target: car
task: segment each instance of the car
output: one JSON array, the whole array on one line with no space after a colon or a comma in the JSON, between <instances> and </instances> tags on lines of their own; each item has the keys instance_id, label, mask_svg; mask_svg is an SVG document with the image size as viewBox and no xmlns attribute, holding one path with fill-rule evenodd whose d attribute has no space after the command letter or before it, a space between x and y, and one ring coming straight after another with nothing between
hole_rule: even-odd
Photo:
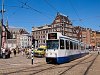
<instances>
[{"instance_id":1,"label":"car","mask_svg":"<svg viewBox=\"0 0 100 75\"><path fill-rule=\"evenodd\" d=\"M35 50L34 51L34 56L39 57L45 57L46 46L41 46Z\"/></svg>"}]
</instances>

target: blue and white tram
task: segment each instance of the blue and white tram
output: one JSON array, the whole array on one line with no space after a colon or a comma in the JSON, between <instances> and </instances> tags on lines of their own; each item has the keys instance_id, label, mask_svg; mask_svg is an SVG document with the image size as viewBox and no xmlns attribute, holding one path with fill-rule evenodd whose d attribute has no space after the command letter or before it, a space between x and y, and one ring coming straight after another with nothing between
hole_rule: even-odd
<instances>
[{"instance_id":1,"label":"blue and white tram","mask_svg":"<svg viewBox=\"0 0 100 75\"><path fill-rule=\"evenodd\" d=\"M88 50L86 50L85 46L86 45L81 42L75 39L69 38L71 37L63 36L61 33L57 32L51 32L53 33L48 33L47 36L47 40L46 41L47 45L46 56L46 62L49 63L58 63L59 64L71 61L71 60L84 56L84 55L88 54Z\"/></svg>"}]
</instances>

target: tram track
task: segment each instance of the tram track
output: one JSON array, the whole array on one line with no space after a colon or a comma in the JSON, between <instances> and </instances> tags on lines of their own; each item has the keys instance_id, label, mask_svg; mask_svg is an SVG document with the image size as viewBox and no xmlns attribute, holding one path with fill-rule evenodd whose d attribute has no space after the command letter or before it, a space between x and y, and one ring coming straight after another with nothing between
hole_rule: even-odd
<instances>
[{"instance_id":1,"label":"tram track","mask_svg":"<svg viewBox=\"0 0 100 75\"><path fill-rule=\"evenodd\" d=\"M40 69L37 71L29 75L37 74L45 71L55 69L60 68L62 68L58 66L60 65L54 65L47 68L41 69ZM78 61L80 62L76 61L79 62L73 65L68 66L64 66L67 67L68 69L60 73L58 74L61 75L64 73L64 72L69 70L77 65L83 61L91 57L92 55L92 54L88 56L88 57L81 60ZM68 68L68 67L69 67L70 68Z\"/></svg>"},{"instance_id":2,"label":"tram track","mask_svg":"<svg viewBox=\"0 0 100 75\"><path fill-rule=\"evenodd\" d=\"M47 68L41 69L29 75L34 75L42 72L48 70L52 69L56 66L52 66Z\"/></svg>"},{"instance_id":3,"label":"tram track","mask_svg":"<svg viewBox=\"0 0 100 75\"><path fill-rule=\"evenodd\" d=\"M3 73L9 75L10 74L19 73L26 72L30 71L28 72L32 71L34 72L28 75L32 75L40 73L47 70L53 69L53 68L57 66L54 64L55 65L51 64L44 63L42 64L30 67L25 67L24 69L11 72L7 73ZM36 64L38 64L37 62ZM46 67L48 68L45 68Z\"/></svg>"},{"instance_id":4,"label":"tram track","mask_svg":"<svg viewBox=\"0 0 100 75\"><path fill-rule=\"evenodd\" d=\"M46 63L44 64L45 63L38 65L30 67L26 67L20 70L15 71L7 73L4 73L8 75L9 74L17 73L24 72L26 70L27 70L40 67L44 65L46 65ZM10 69L9 67L8 69ZM14 69L13 67L12 69Z\"/></svg>"},{"instance_id":5,"label":"tram track","mask_svg":"<svg viewBox=\"0 0 100 75\"><path fill-rule=\"evenodd\" d=\"M89 58L93 56L93 54L91 54L91 56L79 61L79 62L71 66L60 73L57 75L65 75L66 73L67 72L71 70L77 66L78 65L82 64L82 62L83 62ZM90 61L88 62L91 62L87 68L83 75L87 75L90 68L92 66L98 55L95 55L97 56Z\"/></svg>"},{"instance_id":6,"label":"tram track","mask_svg":"<svg viewBox=\"0 0 100 75\"><path fill-rule=\"evenodd\" d=\"M25 73L30 72L32 71L33 72L28 74L30 75L36 75L40 74L41 75L41 74L45 72L48 73L48 71L52 70L61 69L64 67L62 65L64 64L58 65L50 64L42 63L44 64L40 63L42 64L34 66L26 68L25 68L21 70L13 71L15 72L5 73L7 74L11 74L16 73L27 72ZM79 60L74 61L70 62L71 63L65 63L65 64L64 68L68 68L67 69L61 72L62 71L58 71L58 74L56 75L62 75L71 69L85 60L91 57L92 56L94 55L92 54L90 54L90 55L86 57ZM86 73L88 72L84 73L84 75L88 74ZM68 64L70 64L72 65L68 65ZM67 66L65 65L67 64L67 65ZM76 62L77 62L77 63L76 64ZM88 69L87 68L87 70L88 70ZM44 75L45 74L43 74L43 75Z\"/></svg>"},{"instance_id":7,"label":"tram track","mask_svg":"<svg viewBox=\"0 0 100 75\"><path fill-rule=\"evenodd\" d=\"M92 66L98 56L97 54L96 57L92 60L90 64L87 68L83 75L87 75L89 71L89 70Z\"/></svg>"}]
</instances>

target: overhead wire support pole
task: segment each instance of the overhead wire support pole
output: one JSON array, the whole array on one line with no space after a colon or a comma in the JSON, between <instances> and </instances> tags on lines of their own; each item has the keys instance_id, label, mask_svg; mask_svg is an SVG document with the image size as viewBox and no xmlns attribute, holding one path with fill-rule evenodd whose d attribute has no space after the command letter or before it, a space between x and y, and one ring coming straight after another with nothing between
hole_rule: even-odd
<instances>
[{"instance_id":1,"label":"overhead wire support pole","mask_svg":"<svg viewBox=\"0 0 100 75\"><path fill-rule=\"evenodd\" d=\"M0 56L1 58L1 53L2 41L2 24L0 19Z\"/></svg>"},{"instance_id":2,"label":"overhead wire support pole","mask_svg":"<svg viewBox=\"0 0 100 75\"><path fill-rule=\"evenodd\" d=\"M2 17L0 21L0 55L1 53L2 41L2 31L3 19L4 7L4 0L2 0L2 8L0 12L1 12L1 15Z\"/></svg>"},{"instance_id":3,"label":"overhead wire support pole","mask_svg":"<svg viewBox=\"0 0 100 75\"><path fill-rule=\"evenodd\" d=\"M2 22L3 24L3 20L4 10L4 0L2 0L2 11L1 9L2 13L1 11L2 17Z\"/></svg>"}]
</instances>

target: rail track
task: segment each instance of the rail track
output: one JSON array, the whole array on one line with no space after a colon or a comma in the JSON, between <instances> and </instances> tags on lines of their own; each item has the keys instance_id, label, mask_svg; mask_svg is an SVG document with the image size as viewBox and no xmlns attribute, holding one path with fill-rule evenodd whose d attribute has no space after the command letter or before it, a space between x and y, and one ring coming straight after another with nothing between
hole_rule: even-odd
<instances>
[{"instance_id":1,"label":"rail track","mask_svg":"<svg viewBox=\"0 0 100 75\"><path fill-rule=\"evenodd\" d=\"M89 59L94 55L92 54L90 54L85 57L81 58L80 58L77 60L72 61L68 63L58 65L52 64L41 63L38 65L26 68L25 68L21 70L14 71L12 72L6 73L7 75L17 73L20 75L20 73L25 72L27 73L28 71L28 75L43 75L47 74L48 75L49 71L51 74L49 75L54 75L52 73L54 72L52 71L56 71L56 74L55 75L66 75L66 73L74 68L78 65L79 66L81 64L87 63L83 61L85 61ZM98 55L94 58L91 58L93 59L87 62L91 62L88 66L84 73L83 74L83 75L87 75L90 68L96 59Z\"/></svg>"},{"instance_id":2,"label":"rail track","mask_svg":"<svg viewBox=\"0 0 100 75\"><path fill-rule=\"evenodd\" d=\"M86 63L87 62L83 62L86 60L91 57L91 56L87 58L79 61L79 62L71 66L60 73L58 74L61 75L65 75L66 73L67 72L73 69L74 67L74 70L76 66L80 66L81 68L81 64L84 64L82 62ZM98 55L96 55L92 60L88 61L90 63L87 67L85 71L84 70L84 69L81 70L85 72L81 75L87 75L90 68L92 66ZM93 55L93 54L92 53L92 55Z\"/></svg>"},{"instance_id":3,"label":"rail track","mask_svg":"<svg viewBox=\"0 0 100 75\"><path fill-rule=\"evenodd\" d=\"M45 70L45 72L49 70L49 71L55 69L64 68L62 66L58 65L52 65L49 67L45 68L37 70L37 71L29 75L38 74L40 73L40 75L42 71L42 74ZM74 65L63 66L65 67L69 68L65 70L64 71L59 73L59 75L62 75L67 71L79 64L85 60L91 57L92 55L92 54L87 57L77 61L77 63L76 61ZM72 63L74 62L69 62ZM69 63L64 63L67 64ZM46 67L46 65L44 66ZM61 65L62 65L62 64L61 63Z\"/></svg>"}]
</instances>

